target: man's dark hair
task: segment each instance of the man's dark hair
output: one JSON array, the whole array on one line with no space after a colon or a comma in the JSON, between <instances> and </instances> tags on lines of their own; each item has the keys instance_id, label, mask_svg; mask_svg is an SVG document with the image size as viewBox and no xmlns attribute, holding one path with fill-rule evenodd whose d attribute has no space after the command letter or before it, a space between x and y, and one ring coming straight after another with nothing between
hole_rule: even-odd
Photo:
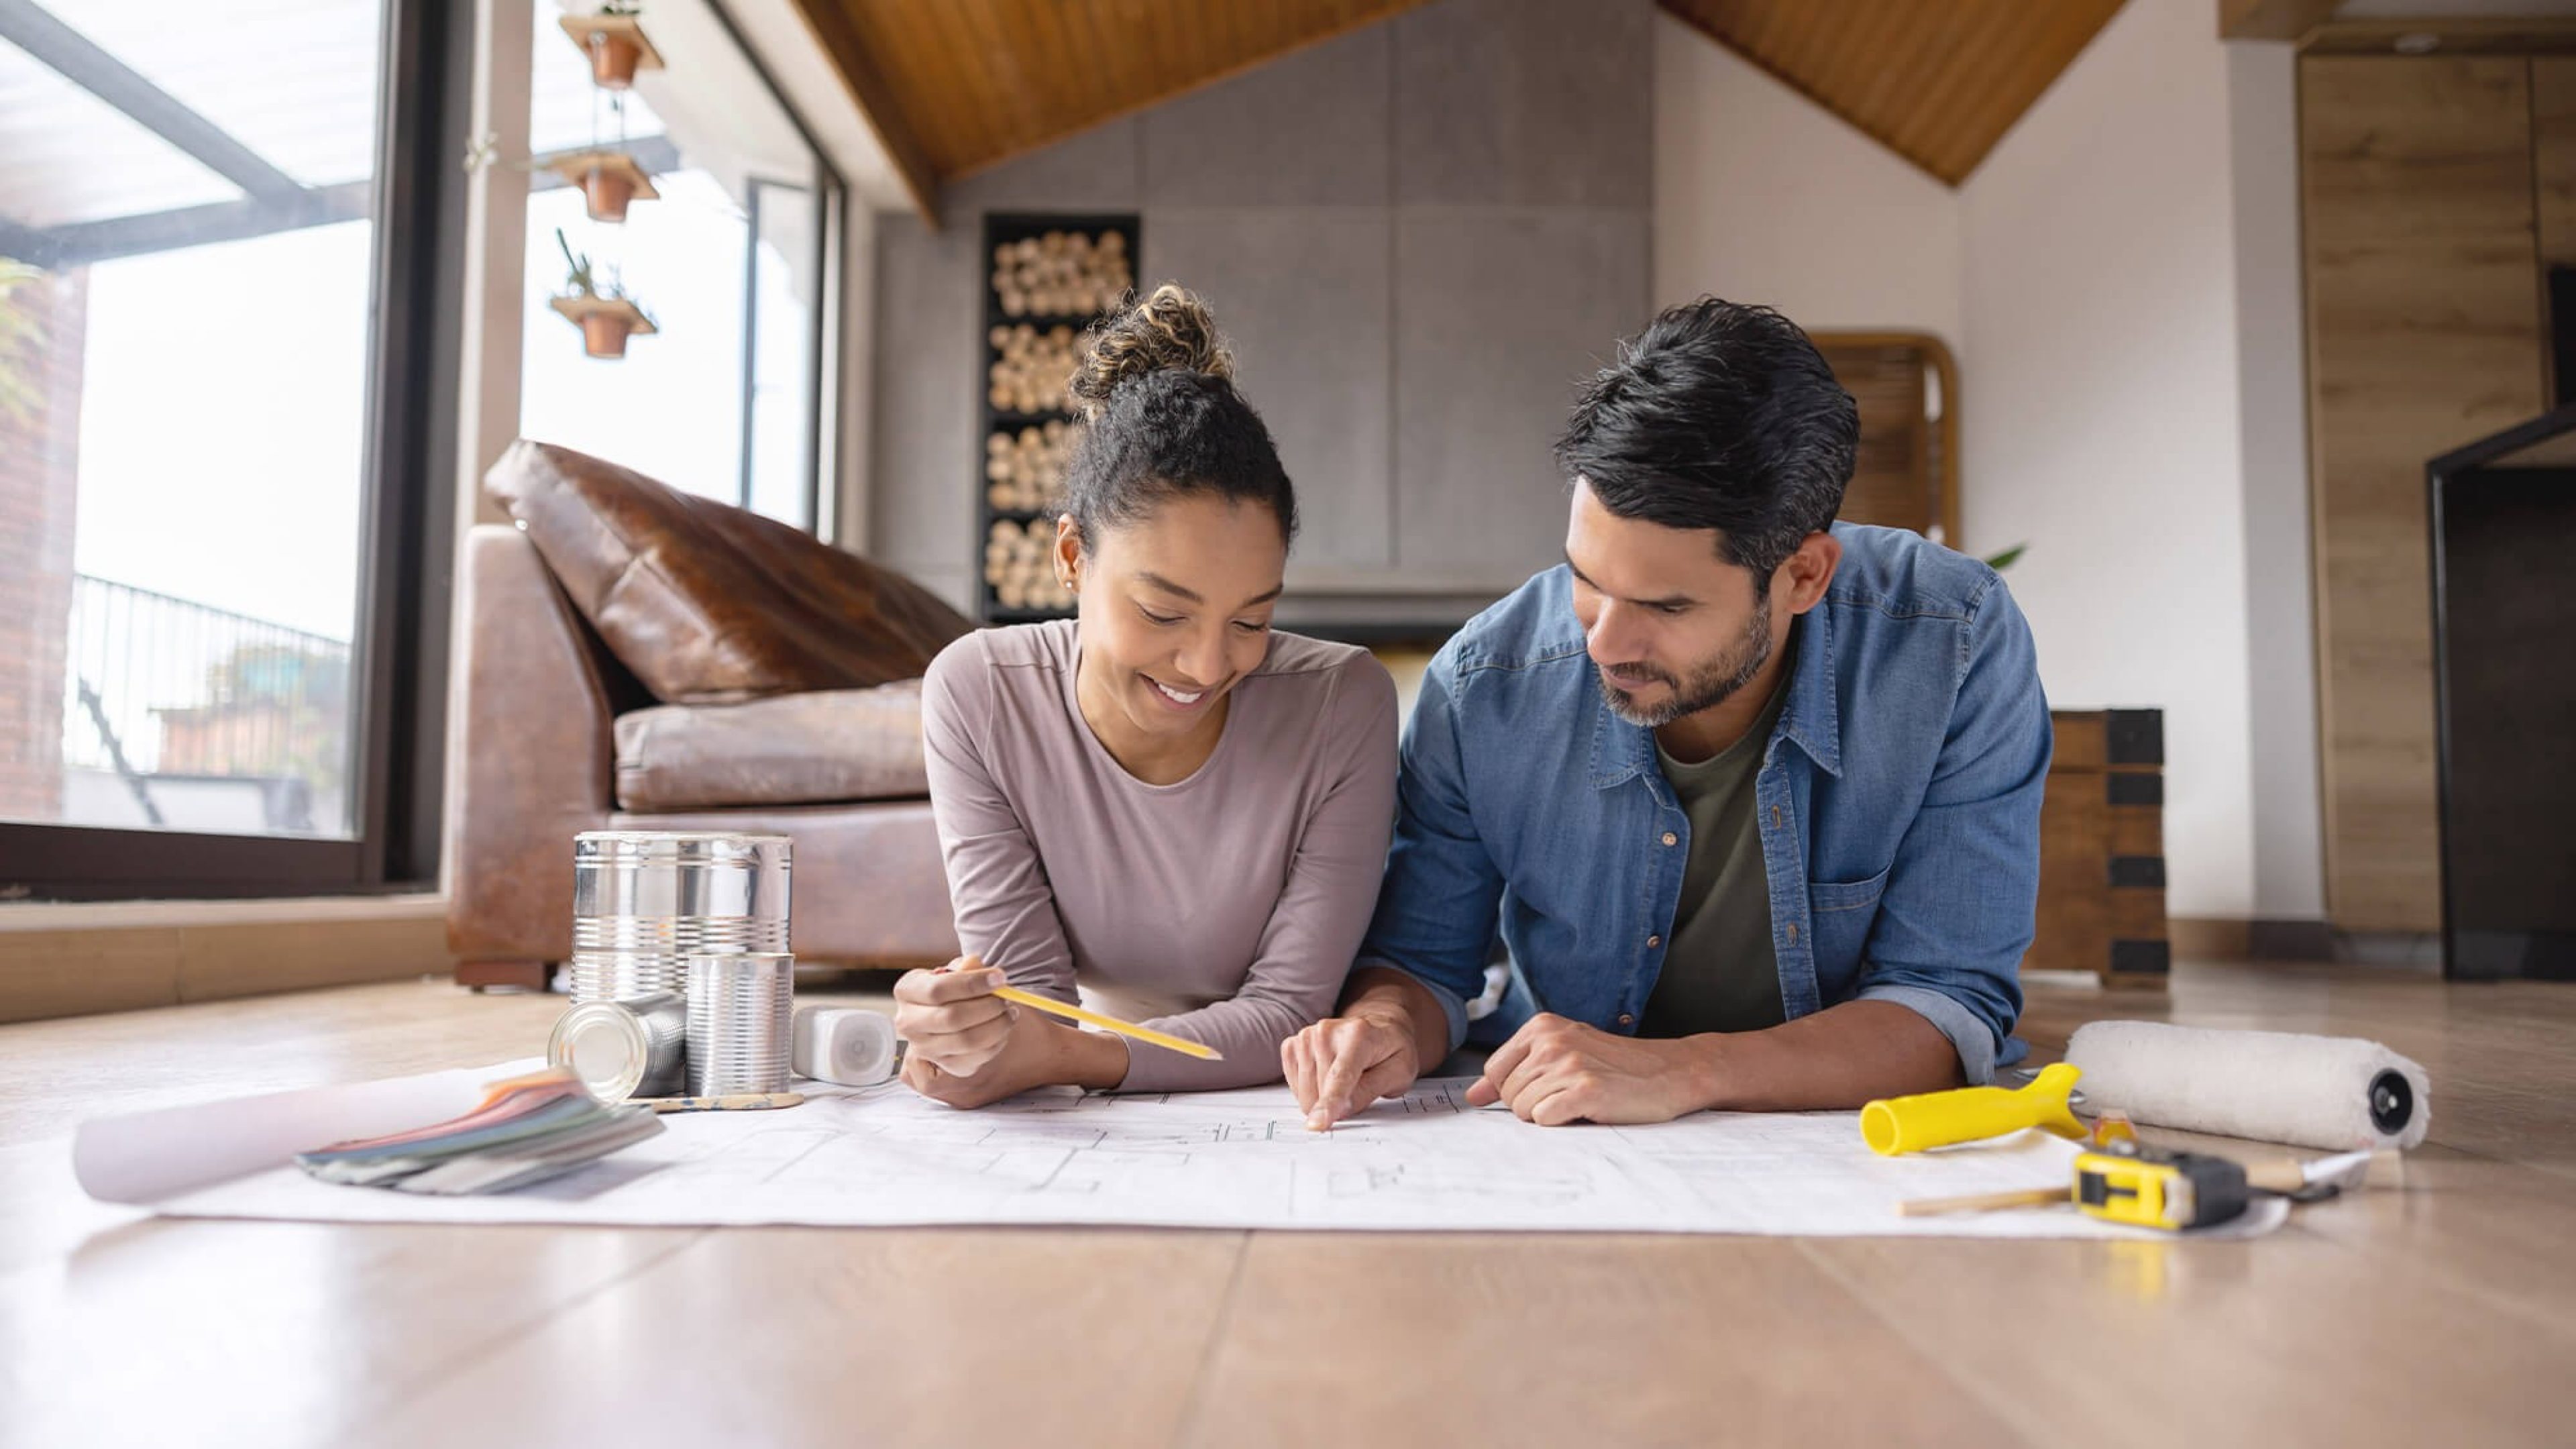
<instances>
[{"instance_id":1,"label":"man's dark hair","mask_svg":"<svg viewBox=\"0 0 2576 1449\"><path fill-rule=\"evenodd\" d=\"M1619 360L1585 383L1554 452L1568 479L1584 479L1605 508L1617 516L1689 530L1720 529L1724 559L1753 571L1760 586L1809 534L1831 525L1853 470L1858 431L1857 408L1806 333L1768 307L1706 299L1662 311L1640 335L1621 344Z\"/></svg>"}]
</instances>

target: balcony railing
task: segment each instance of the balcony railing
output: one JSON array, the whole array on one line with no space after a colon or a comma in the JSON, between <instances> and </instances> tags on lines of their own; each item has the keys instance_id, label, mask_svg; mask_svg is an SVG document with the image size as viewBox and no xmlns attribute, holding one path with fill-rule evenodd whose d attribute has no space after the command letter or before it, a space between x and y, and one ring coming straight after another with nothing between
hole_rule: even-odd
<instances>
[{"instance_id":1,"label":"balcony railing","mask_svg":"<svg viewBox=\"0 0 2576 1449\"><path fill-rule=\"evenodd\" d=\"M122 781L147 825L184 824L170 818L173 801L184 791L200 797L212 790L239 796L258 817L255 829L338 831L349 764L349 643L106 579L77 574L73 582L66 655L62 759L65 769L104 772Z\"/></svg>"}]
</instances>

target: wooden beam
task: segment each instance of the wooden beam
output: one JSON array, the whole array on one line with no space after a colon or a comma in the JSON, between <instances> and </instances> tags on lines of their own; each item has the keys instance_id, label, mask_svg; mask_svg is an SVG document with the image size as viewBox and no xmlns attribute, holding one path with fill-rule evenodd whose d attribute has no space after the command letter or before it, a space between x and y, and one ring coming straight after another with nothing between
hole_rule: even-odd
<instances>
[{"instance_id":1,"label":"wooden beam","mask_svg":"<svg viewBox=\"0 0 2576 1449\"><path fill-rule=\"evenodd\" d=\"M294 204L306 189L293 178L31 0L0 0L0 36L260 201L283 205Z\"/></svg>"},{"instance_id":2,"label":"wooden beam","mask_svg":"<svg viewBox=\"0 0 2576 1449\"><path fill-rule=\"evenodd\" d=\"M912 124L902 112L873 57L867 53L839 0L797 0L795 8L842 80L848 94L888 158L925 225L935 231L940 223L937 203L939 179Z\"/></svg>"},{"instance_id":3,"label":"wooden beam","mask_svg":"<svg viewBox=\"0 0 2576 1449\"><path fill-rule=\"evenodd\" d=\"M366 218L373 210L375 183L364 180L300 192L283 203L251 198L60 226L41 234L53 244L56 269L260 236Z\"/></svg>"},{"instance_id":4,"label":"wooden beam","mask_svg":"<svg viewBox=\"0 0 2576 1449\"><path fill-rule=\"evenodd\" d=\"M2298 41L2331 18L2341 0L2217 0L2218 35L2223 40L2253 40Z\"/></svg>"},{"instance_id":5,"label":"wooden beam","mask_svg":"<svg viewBox=\"0 0 2576 1449\"><path fill-rule=\"evenodd\" d=\"M0 259L12 259L49 271L59 269L60 246L48 232L19 223L0 215Z\"/></svg>"},{"instance_id":6,"label":"wooden beam","mask_svg":"<svg viewBox=\"0 0 2576 1449\"><path fill-rule=\"evenodd\" d=\"M2494 18L2431 17L2422 19L2339 20L2317 26L2300 42L2302 55L2417 55L2438 58L2502 55L2576 55L2576 19L2552 17ZM2399 51L2400 38L2431 37L2430 49Z\"/></svg>"}]
</instances>

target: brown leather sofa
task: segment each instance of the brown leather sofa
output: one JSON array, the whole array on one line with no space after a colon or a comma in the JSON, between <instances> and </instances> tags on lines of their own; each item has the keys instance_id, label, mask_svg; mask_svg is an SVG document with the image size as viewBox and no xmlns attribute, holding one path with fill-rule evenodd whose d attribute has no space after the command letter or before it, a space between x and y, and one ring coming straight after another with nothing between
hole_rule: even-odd
<instances>
[{"instance_id":1,"label":"brown leather sofa","mask_svg":"<svg viewBox=\"0 0 2576 1449\"><path fill-rule=\"evenodd\" d=\"M571 951L573 836L594 829L704 829L787 834L794 839L792 942L801 964L897 967L946 961L958 951L920 756L917 676L940 645L972 626L913 584L762 518L685 495L578 453L522 442L493 469L485 488L509 508L516 526L480 525L469 536L450 813L447 934L460 984L540 987Z\"/></svg>"}]
</instances>

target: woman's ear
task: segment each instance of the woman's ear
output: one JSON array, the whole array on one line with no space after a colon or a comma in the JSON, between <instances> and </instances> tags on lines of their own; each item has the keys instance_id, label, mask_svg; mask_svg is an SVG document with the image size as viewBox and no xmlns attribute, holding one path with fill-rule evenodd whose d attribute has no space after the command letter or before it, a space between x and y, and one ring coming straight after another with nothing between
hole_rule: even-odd
<instances>
[{"instance_id":1,"label":"woman's ear","mask_svg":"<svg viewBox=\"0 0 2576 1449\"><path fill-rule=\"evenodd\" d=\"M1083 551L1080 531L1075 519L1069 514L1059 515L1053 554L1054 573L1061 587L1068 592L1078 592Z\"/></svg>"}]
</instances>

